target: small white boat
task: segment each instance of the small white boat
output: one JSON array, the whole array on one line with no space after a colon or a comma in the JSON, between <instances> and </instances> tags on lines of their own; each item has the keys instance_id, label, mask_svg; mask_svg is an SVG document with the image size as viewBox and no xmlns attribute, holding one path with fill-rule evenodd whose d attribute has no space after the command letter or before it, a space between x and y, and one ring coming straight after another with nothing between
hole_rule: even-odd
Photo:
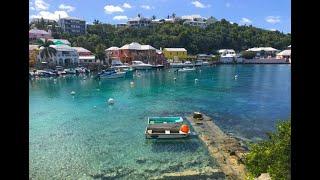
<instances>
[{"instance_id":1,"label":"small white boat","mask_svg":"<svg viewBox=\"0 0 320 180\"><path fill-rule=\"evenodd\" d=\"M110 70L103 71L100 73L99 73L97 77L100 78L112 79L117 78L121 78L125 77L126 72L115 71L114 69L110 69Z\"/></svg>"},{"instance_id":2,"label":"small white boat","mask_svg":"<svg viewBox=\"0 0 320 180\"><path fill-rule=\"evenodd\" d=\"M67 73L65 74L76 74L76 70L72 68L68 68L70 69L65 69L63 70Z\"/></svg>"},{"instance_id":3,"label":"small white boat","mask_svg":"<svg viewBox=\"0 0 320 180\"><path fill-rule=\"evenodd\" d=\"M191 67L195 65L189 61L185 61L187 62L183 63L183 67Z\"/></svg>"},{"instance_id":4,"label":"small white boat","mask_svg":"<svg viewBox=\"0 0 320 180\"><path fill-rule=\"evenodd\" d=\"M196 60L195 65L196 66L202 66L203 64L203 60Z\"/></svg>"},{"instance_id":5,"label":"small white boat","mask_svg":"<svg viewBox=\"0 0 320 180\"><path fill-rule=\"evenodd\" d=\"M130 66L134 69L143 70L149 69L152 69L152 65L143 63L142 61L132 61L132 66Z\"/></svg>"},{"instance_id":6,"label":"small white boat","mask_svg":"<svg viewBox=\"0 0 320 180\"><path fill-rule=\"evenodd\" d=\"M114 69L126 72L134 70L130 67L131 66L125 65L118 59L114 59L113 61L112 59L111 68L115 68Z\"/></svg>"},{"instance_id":7,"label":"small white boat","mask_svg":"<svg viewBox=\"0 0 320 180\"><path fill-rule=\"evenodd\" d=\"M209 66L210 65L209 62L205 61L203 61L202 66Z\"/></svg>"},{"instance_id":8,"label":"small white boat","mask_svg":"<svg viewBox=\"0 0 320 180\"><path fill-rule=\"evenodd\" d=\"M184 64L182 63L170 63L170 67L175 68L179 68L184 67Z\"/></svg>"},{"instance_id":9,"label":"small white boat","mask_svg":"<svg viewBox=\"0 0 320 180\"><path fill-rule=\"evenodd\" d=\"M179 69L178 72L186 72L195 71L196 70L193 66L192 68L190 67L184 67L186 68Z\"/></svg>"}]
</instances>

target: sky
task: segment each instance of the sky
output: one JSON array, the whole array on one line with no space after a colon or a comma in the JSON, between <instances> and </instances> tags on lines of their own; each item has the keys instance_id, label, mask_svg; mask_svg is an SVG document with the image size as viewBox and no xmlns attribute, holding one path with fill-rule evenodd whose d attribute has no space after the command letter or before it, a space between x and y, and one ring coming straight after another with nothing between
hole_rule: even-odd
<instances>
[{"instance_id":1,"label":"sky","mask_svg":"<svg viewBox=\"0 0 320 180\"><path fill-rule=\"evenodd\" d=\"M198 15L206 18L212 16L219 20L223 18L231 22L241 25L250 25L269 30L278 30L285 33L291 33L291 0L29 0L29 19L36 17L42 17L48 19L52 19L56 20L60 17L75 17L86 20L89 25L96 19L104 23L116 24L121 23L126 23L128 19L136 17L138 13L145 17L151 17L155 15L157 19L161 18L165 18L173 13L177 16Z\"/></svg>"}]
</instances>

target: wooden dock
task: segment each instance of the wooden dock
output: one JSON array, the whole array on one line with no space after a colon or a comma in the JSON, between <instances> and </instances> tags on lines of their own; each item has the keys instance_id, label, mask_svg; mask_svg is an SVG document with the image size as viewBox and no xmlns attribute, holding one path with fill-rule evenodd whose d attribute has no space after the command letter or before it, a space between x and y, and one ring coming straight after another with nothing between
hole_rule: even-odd
<instances>
[{"instance_id":1,"label":"wooden dock","mask_svg":"<svg viewBox=\"0 0 320 180\"><path fill-rule=\"evenodd\" d=\"M202 120L196 119L191 115L186 118L192 126L194 130L198 135L198 136L203 142L207 147L210 154L218 163L223 173L226 175L227 179L245 179L246 175L245 165L242 162L243 155L246 153L246 148L242 147L239 141L234 138L227 135L217 126L211 118L203 114L202 115Z\"/></svg>"}]
</instances>

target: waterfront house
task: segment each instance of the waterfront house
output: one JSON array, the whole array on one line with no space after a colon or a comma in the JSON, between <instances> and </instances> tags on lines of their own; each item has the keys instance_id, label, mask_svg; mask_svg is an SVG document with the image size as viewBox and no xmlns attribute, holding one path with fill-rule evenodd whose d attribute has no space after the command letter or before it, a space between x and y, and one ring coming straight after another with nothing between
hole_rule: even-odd
<instances>
[{"instance_id":1,"label":"waterfront house","mask_svg":"<svg viewBox=\"0 0 320 180\"><path fill-rule=\"evenodd\" d=\"M219 61L222 63L232 63L237 61L236 54L234 50L232 49L222 49L218 50L219 55L220 53L220 57Z\"/></svg>"},{"instance_id":2,"label":"waterfront house","mask_svg":"<svg viewBox=\"0 0 320 180\"><path fill-rule=\"evenodd\" d=\"M48 59L49 66L50 65L58 65L67 67L71 66L75 66L78 65L79 61L79 56L76 50L73 48L67 45L51 45L49 46L55 49L56 49L56 55ZM43 48L42 46L40 49L40 51L42 47Z\"/></svg>"},{"instance_id":3,"label":"waterfront house","mask_svg":"<svg viewBox=\"0 0 320 180\"><path fill-rule=\"evenodd\" d=\"M151 19L143 17L134 17L136 18L132 18L127 21L127 25L130 27L146 27L150 25L151 21Z\"/></svg>"},{"instance_id":4,"label":"waterfront house","mask_svg":"<svg viewBox=\"0 0 320 180\"><path fill-rule=\"evenodd\" d=\"M289 61L291 64L291 49L287 49L282 51L276 55L276 59L285 59Z\"/></svg>"},{"instance_id":5,"label":"waterfront house","mask_svg":"<svg viewBox=\"0 0 320 180\"><path fill-rule=\"evenodd\" d=\"M186 60L187 58L187 50L184 48L164 48L163 51L165 58L169 60L169 61L173 61Z\"/></svg>"},{"instance_id":6,"label":"waterfront house","mask_svg":"<svg viewBox=\"0 0 320 180\"><path fill-rule=\"evenodd\" d=\"M106 59L105 57L107 63L111 64L112 60L115 59L120 59L120 52L119 47L112 46L114 47L109 47L109 48L105 50L105 54L106 56L105 55Z\"/></svg>"},{"instance_id":7,"label":"waterfront house","mask_svg":"<svg viewBox=\"0 0 320 180\"><path fill-rule=\"evenodd\" d=\"M130 63L133 61L142 61L146 63L150 63L152 64L155 62L156 58L156 49L153 47L149 45L142 45L136 42L131 42L133 43L127 44L125 45L120 48L119 49L119 57L122 62Z\"/></svg>"},{"instance_id":8,"label":"waterfront house","mask_svg":"<svg viewBox=\"0 0 320 180\"><path fill-rule=\"evenodd\" d=\"M93 53L90 51L82 47L71 47L76 50L79 56L79 64L89 64L96 63L96 59Z\"/></svg>"},{"instance_id":9,"label":"waterfront house","mask_svg":"<svg viewBox=\"0 0 320 180\"><path fill-rule=\"evenodd\" d=\"M29 32L29 41L34 41L41 38L44 39L48 39L52 38L50 29L48 32L44 30L40 30L35 28L36 29L31 29Z\"/></svg>"},{"instance_id":10,"label":"waterfront house","mask_svg":"<svg viewBox=\"0 0 320 180\"><path fill-rule=\"evenodd\" d=\"M273 58L275 57L277 52L278 52L280 51L276 49L271 47L253 47L255 48L250 48L247 50L245 51L249 51L254 52L256 53L256 57L259 58Z\"/></svg>"},{"instance_id":11,"label":"waterfront house","mask_svg":"<svg viewBox=\"0 0 320 180\"><path fill-rule=\"evenodd\" d=\"M74 35L78 35L85 34L86 30L86 21L78 18L71 17L68 17L64 18L59 18L58 23L61 28L62 28L63 32L65 32Z\"/></svg>"},{"instance_id":12,"label":"waterfront house","mask_svg":"<svg viewBox=\"0 0 320 180\"><path fill-rule=\"evenodd\" d=\"M160 47L160 50L156 49L156 64L166 65L167 63L167 61Z\"/></svg>"}]
</instances>

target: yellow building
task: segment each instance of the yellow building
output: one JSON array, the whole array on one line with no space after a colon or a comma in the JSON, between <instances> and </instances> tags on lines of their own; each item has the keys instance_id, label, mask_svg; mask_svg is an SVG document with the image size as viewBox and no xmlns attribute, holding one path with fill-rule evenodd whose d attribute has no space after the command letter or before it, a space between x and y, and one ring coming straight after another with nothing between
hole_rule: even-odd
<instances>
[{"instance_id":1,"label":"yellow building","mask_svg":"<svg viewBox=\"0 0 320 180\"><path fill-rule=\"evenodd\" d=\"M175 61L182 60L186 60L187 58L187 50L184 48L164 48L163 51L163 53L166 59L168 59L170 61L174 60Z\"/></svg>"}]
</instances>

